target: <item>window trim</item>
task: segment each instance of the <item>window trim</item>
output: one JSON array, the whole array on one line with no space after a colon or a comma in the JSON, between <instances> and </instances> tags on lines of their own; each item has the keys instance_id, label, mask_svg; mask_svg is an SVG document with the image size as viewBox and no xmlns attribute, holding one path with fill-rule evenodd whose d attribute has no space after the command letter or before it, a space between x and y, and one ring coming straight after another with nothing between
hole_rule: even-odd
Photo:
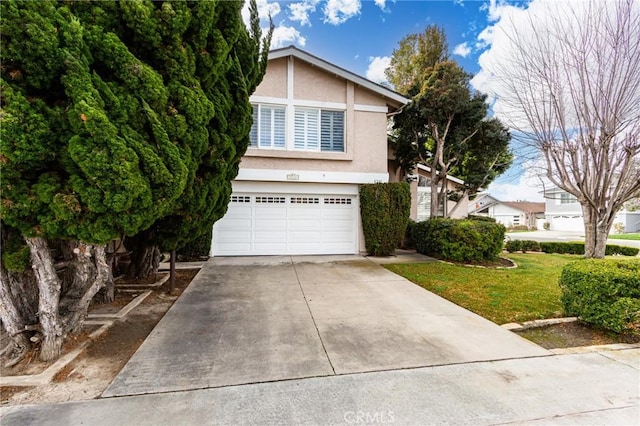
<instances>
[{"instance_id":1,"label":"window trim","mask_svg":"<svg viewBox=\"0 0 640 426\"><path fill-rule=\"evenodd\" d=\"M261 150L275 150L282 151L287 150L287 106L280 104L258 103L252 103L253 114L254 118L250 132L250 140L249 148ZM261 130L262 124L262 111L263 107L268 108L272 111L270 129L270 145L262 145L262 134ZM282 110L283 114L283 146L276 146L276 126L275 111L278 110ZM255 143L251 140L251 136L254 131L254 125L255 127L256 139ZM256 108L257 106L257 114L255 114Z\"/></svg>"},{"instance_id":2,"label":"window trim","mask_svg":"<svg viewBox=\"0 0 640 426\"><path fill-rule=\"evenodd\" d=\"M347 128L347 109L338 108L339 105L329 107L323 106L311 106L306 102L281 103L259 102L251 102L254 120L250 133L250 142L249 147L254 153L269 151L286 151L290 153L307 153L334 156L344 156L348 154ZM273 111L277 110L284 111L284 146L276 146L275 127L276 129L275 114L271 119L271 125L270 145L261 144L262 128L262 108L269 108ZM305 137L304 146L296 143L297 139L298 112L303 112L304 127L302 131ZM330 127L325 127L323 132L323 115L323 113L340 113L342 119L338 123L341 127L341 132L336 131L336 118L331 114L325 120ZM307 126L310 121L309 117L314 117L315 123L310 123L317 128L317 132L312 132L311 136L317 136L309 138ZM323 149L323 146L333 148L337 145L340 146L340 141L342 150ZM331 138L323 144L323 133ZM339 139L337 135L341 135L341 142Z\"/></svg>"}]
</instances>

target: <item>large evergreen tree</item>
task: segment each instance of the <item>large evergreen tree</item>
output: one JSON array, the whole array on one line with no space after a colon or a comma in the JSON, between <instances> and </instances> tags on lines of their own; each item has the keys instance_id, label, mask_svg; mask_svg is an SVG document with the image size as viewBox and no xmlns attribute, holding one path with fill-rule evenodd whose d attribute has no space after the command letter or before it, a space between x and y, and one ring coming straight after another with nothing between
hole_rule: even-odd
<instances>
[{"instance_id":1,"label":"large evergreen tree","mask_svg":"<svg viewBox=\"0 0 640 426\"><path fill-rule=\"evenodd\" d=\"M261 34L256 24L248 31L241 20L242 2L133 1L129 2L31 2L7 1L0 4L2 17L2 141L2 199L0 205L3 230L3 252L0 288L2 325L14 338L17 357L28 348L27 330L37 329L43 336L40 357L45 360L57 358L65 336L79 329L92 297L108 280L109 270L105 257L105 244L113 238L136 235L170 214L177 219L166 224L176 229L176 220L196 230L208 227L225 212L231 180L237 172L239 159L246 148L252 110L248 98L264 74L267 52L261 48ZM69 272L58 275L51 247L59 247Z\"/></svg>"}]
</instances>

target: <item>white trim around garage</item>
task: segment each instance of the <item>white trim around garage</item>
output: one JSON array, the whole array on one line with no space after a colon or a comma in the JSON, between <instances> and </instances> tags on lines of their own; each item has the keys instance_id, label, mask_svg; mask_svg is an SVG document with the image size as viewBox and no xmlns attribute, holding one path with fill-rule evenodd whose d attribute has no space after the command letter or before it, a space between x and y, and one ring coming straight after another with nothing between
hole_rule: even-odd
<instances>
[{"instance_id":1,"label":"white trim around garage","mask_svg":"<svg viewBox=\"0 0 640 426\"><path fill-rule=\"evenodd\" d=\"M235 181L257 181L280 182L305 182L309 183L342 184L359 184L389 182L389 177L388 173L369 173L347 172L314 171L298 170L257 169L241 168Z\"/></svg>"}]
</instances>

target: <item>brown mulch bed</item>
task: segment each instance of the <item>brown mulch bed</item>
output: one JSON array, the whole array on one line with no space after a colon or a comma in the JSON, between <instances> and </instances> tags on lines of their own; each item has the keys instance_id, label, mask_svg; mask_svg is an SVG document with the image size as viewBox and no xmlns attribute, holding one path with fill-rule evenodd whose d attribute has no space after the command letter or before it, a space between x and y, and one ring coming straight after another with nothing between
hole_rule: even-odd
<instances>
[{"instance_id":1,"label":"brown mulch bed","mask_svg":"<svg viewBox=\"0 0 640 426\"><path fill-rule=\"evenodd\" d=\"M566 348L572 347L602 345L621 343L627 343L629 344L640 343L640 335L624 334L618 334L608 331L596 328L582 322L577 321L575 322L563 323L529 329L521 331L516 331L517 334L547 349Z\"/></svg>"}]
</instances>

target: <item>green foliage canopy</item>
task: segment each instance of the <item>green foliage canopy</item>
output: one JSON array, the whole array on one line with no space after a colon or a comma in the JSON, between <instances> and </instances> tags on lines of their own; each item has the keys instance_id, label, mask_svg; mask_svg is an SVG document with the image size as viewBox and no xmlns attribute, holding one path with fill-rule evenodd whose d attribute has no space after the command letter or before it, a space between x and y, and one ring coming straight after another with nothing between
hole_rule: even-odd
<instances>
[{"instance_id":1,"label":"green foliage canopy","mask_svg":"<svg viewBox=\"0 0 640 426\"><path fill-rule=\"evenodd\" d=\"M437 62L433 67L427 69L422 77L420 90L402 112L394 117L394 132L391 142L400 166L406 171L410 171L419 163L434 167L443 174L450 174L464 180L470 194L475 193L479 188L487 185L510 166L513 157L509 149L510 134L505 126L496 118L489 118L485 95L472 91L469 82L471 76L459 67L454 61Z\"/></svg>"},{"instance_id":2,"label":"green foliage canopy","mask_svg":"<svg viewBox=\"0 0 640 426\"><path fill-rule=\"evenodd\" d=\"M3 221L28 236L82 240L91 243L104 243L117 236L135 234L171 214L182 221L208 227L225 212L231 180L237 173L239 159L246 149L252 110L247 98L262 78L266 65L266 49L260 53L260 29L254 24L249 32L241 20L242 2L133 1L129 2L22 2L2 1L2 26L1 125L2 200L0 213Z\"/></svg>"}]
</instances>

